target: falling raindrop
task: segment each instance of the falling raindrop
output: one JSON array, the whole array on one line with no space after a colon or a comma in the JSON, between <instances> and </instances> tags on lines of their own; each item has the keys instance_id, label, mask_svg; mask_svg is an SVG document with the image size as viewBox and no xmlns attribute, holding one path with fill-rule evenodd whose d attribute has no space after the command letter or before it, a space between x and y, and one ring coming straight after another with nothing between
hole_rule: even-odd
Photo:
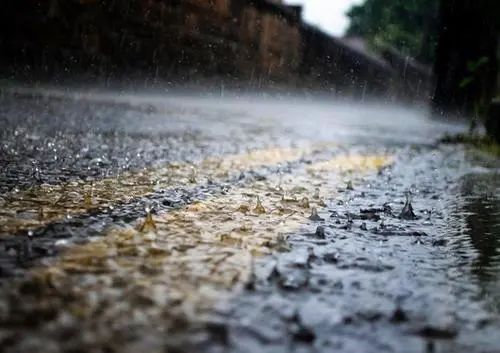
<instances>
[{"instance_id":1,"label":"falling raindrop","mask_svg":"<svg viewBox=\"0 0 500 353\"><path fill-rule=\"evenodd\" d=\"M36 166L33 170L33 171L32 175L35 180L36 181L41 183L42 182L43 182L40 169L37 167Z\"/></svg>"},{"instance_id":2,"label":"falling raindrop","mask_svg":"<svg viewBox=\"0 0 500 353\"><path fill-rule=\"evenodd\" d=\"M284 172L280 171L278 173L278 183L275 188L276 190L281 192L282 190L283 192L282 183L283 173Z\"/></svg>"},{"instance_id":3,"label":"falling raindrop","mask_svg":"<svg viewBox=\"0 0 500 353\"><path fill-rule=\"evenodd\" d=\"M197 176L196 169L193 167L192 166L190 170L189 181L190 183L195 184L197 182L196 178Z\"/></svg>"}]
</instances>

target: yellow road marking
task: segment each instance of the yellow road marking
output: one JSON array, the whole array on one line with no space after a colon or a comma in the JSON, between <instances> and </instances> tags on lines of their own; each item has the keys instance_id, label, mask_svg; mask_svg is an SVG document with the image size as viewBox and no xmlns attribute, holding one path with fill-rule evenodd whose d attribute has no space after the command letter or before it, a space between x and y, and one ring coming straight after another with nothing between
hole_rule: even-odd
<instances>
[{"instance_id":1,"label":"yellow road marking","mask_svg":"<svg viewBox=\"0 0 500 353\"><path fill-rule=\"evenodd\" d=\"M165 167L137 172L128 172L116 177L102 179L94 182L84 181L75 181L63 184L53 185L44 184L22 192L12 192L3 196L5 201L0 210L0 234L10 234L37 228L62 219L82 214L94 209L100 209L111 207L118 202L126 202L135 198L147 196L157 189L165 189L182 186L190 187L208 179L220 180L232 172L239 172L262 166L267 166L299 159L313 150L310 148L272 148L250 151L246 153L207 159L196 164L178 163L172 163Z\"/></svg>"},{"instance_id":2,"label":"yellow road marking","mask_svg":"<svg viewBox=\"0 0 500 353\"><path fill-rule=\"evenodd\" d=\"M286 236L311 222L306 218L311 212L310 207L322 208L324 204L322 197L332 197L348 172L354 184L365 174L392 162L389 156L353 155L337 157L326 163L312 164L307 170L280 178L276 175L249 185L231 189L227 194L215 196L174 211L154 216L154 227L145 227L151 231L143 232L139 230L146 220L138 219L135 227L114 229L103 238L69 250L49 267L35 270L31 279L32 287L37 289L32 305L42 305L80 320L88 320L94 323L88 330L97 330L98 323L111 325L118 324L115 320L126 320L130 327L140 326L150 331L161 327L173 331L180 320L199 318L219 300L230 294L234 288L246 282L251 272L252 255L267 254L287 246ZM265 213L256 208L257 195L261 200ZM104 341L110 337L98 337Z\"/></svg>"},{"instance_id":3,"label":"yellow road marking","mask_svg":"<svg viewBox=\"0 0 500 353\"><path fill-rule=\"evenodd\" d=\"M362 155L355 154L351 155L345 155L325 161L316 163L308 168L308 170L313 172L322 171L333 171L333 170L345 172L354 171L352 172L368 171L381 168L391 163L392 163L392 157L385 155L375 155L368 157Z\"/></svg>"}]
</instances>

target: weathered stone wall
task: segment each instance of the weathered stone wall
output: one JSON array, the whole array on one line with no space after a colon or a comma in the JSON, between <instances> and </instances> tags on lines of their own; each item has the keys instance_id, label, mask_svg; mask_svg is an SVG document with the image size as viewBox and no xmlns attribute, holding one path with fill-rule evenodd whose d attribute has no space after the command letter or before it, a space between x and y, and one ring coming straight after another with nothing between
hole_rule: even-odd
<instances>
[{"instance_id":1,"label":"weathered stone wall","mask_svg":"<svg viewBox=\"0 0 500 353\"><path fill-rule=\"evenodd\" d=\"M277 84L303 88L318 88L345 94L388 94L399 90L395 88L401 78L393 68L385 62L349 47L344 43L302 23L300 19L300 8L287 6L263 0L17 0L2 3L0 14L0 47L4 75L46 78L80 75L110 79L128 76L163 81L191 81L214 79L236 82L244 82L252 87Z\"/></svg>"},{"instance_id":2,"label":"weathered stone wall","mask_svg":"<svg viewBox=\"0 0 500 353\"><path fill-rule=\"evenodd\" d=\"M298 21L290 21L291 16L281 16L280 11L273 6L263 7L250 1L236 0L83 0L54 0L42 2L31 0L20 0L1 5L1 43L3 64L22 71L51 74L68 71L125 72L129 69L154 71L158 77L232 74L240 78L250 75L264 75L283 79L298 66L300 59L300 43Z\"/></svg>"}]
</instances>

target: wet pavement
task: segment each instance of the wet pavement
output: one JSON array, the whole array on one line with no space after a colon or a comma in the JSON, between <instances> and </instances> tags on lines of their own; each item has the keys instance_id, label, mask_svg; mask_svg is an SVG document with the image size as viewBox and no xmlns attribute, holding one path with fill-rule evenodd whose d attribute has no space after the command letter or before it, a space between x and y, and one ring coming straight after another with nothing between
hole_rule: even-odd
<instances>
[{"instance_id":1,"label":"wet pavement","mask_svg":"<svg viewBox=\"0 0 500 353\"><path fill-rule=\"evenodd\" d=\"M0 157L0 344L6 352L46 351L133 352L144 350L155 352L496 352L500 351L500 213L498 160L461 146L436 143L443 134L463 131L464 125L429 119L425 110L388 105L290 97L222 97L103 92L78 94L59 90L18 90L0 95L1 144Z\"/></svg>"}]
</instances>

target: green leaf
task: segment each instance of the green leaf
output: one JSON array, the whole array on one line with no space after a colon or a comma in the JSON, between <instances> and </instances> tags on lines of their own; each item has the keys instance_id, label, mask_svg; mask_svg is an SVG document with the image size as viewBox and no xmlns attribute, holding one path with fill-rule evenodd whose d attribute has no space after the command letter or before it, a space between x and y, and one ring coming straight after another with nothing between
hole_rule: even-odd
<instances>
[{"instance_id":1,"label":"green leaf","mask_svg":"<svg viewBox=\"0 0 500 353\"><path fill-rule=\"evenodd\" d=\"M474 78L472 77L467 77L461 81L459 86L460 88L464 88L471 84L474 80Z\"/></svg>"}]
</instances>

